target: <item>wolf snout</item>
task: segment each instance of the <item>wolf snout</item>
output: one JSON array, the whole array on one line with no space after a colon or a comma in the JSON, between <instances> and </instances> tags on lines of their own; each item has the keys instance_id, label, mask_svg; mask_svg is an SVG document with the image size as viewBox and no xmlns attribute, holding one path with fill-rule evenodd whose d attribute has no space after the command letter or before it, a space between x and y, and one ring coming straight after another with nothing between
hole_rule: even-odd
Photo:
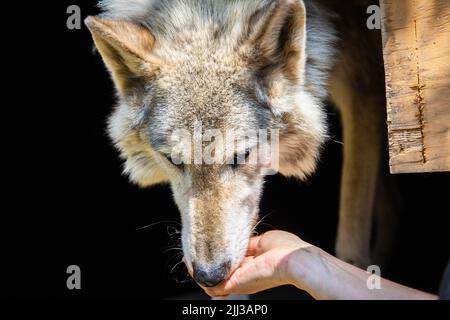
<instances>
[{"instance_id":1,"label":"wolf snout","mask_svg":"<svg viewBox=\"0 0 450 320\"><path fill-rule=\"evenodd\" d=\"M209 267L193 264L193 277L195 281L204 287L213 287L217 285L227 278L230 271L230 262L226 262L214 267L207 266Z\"/></svg>"}]
</instances>

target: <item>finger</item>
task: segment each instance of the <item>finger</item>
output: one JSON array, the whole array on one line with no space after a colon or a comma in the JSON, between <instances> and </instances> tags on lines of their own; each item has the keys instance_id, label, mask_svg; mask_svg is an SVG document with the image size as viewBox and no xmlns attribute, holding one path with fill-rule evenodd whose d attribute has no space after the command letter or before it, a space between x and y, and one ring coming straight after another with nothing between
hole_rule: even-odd
<instances>
[{"instance_id":1,"label":"finger","mask_svg":"<svg viewBox=\"0 0 450 320\"><path fill-rule=\"evenodd\" d=\"M265 258L259 257L254 258L252 257L247 257L239 268L234 271L229 278L217 286L212 288L203 288L208 295L214 297L220 297L235 294L251 294L265 289L271 287L271 286L266 283L270 278L269 270L265 270L261 261Z\"/></svg>"},{"instance_id":2,"label":"finger","mask_svg":"<svg viewBox=\"0 0 450 320\"><path fill-rule=\"evenodd\" d=\"M226 280L214 287L204 287L200 285L199 285L205 292L207 294L211 297L223 297L227 296L231 294L231 292L229 292L225 291L226 282L230 279L237 270L241 269L246 265L251 264L254 258L253 256L248 256L243 259L243 260L238 268L231 273Z\"/></svg>"},{"instance_id":3,"label":"finger","mask_svg":"<svg viewBox=\"0 0 450 320\"><path fill-rule=\"evenodd\" d=\"M226 294L220 294L218 291L209 289L210 288L203 288L204 292L209 296L213 298L224 298L230 296Z\"/></svg>"},{"instance_id":4,"label":"finger","mask_svg":"<svg viewBox=\"0 0 450 320\"><path fill-rule=\"evenodd\" d=\"M255 257L253 256L246 256L241 263L239 267L245 266L244 265L252 262ZM231 277L232 274L231 273L229 277Z\"/></svg>"},{"instance_id":5,"label":"finger","mask_svg":"<svg viewBox=\"0 0 450 320\"><path fill-rule=\"evenodd\" d=\"M230 295L232 293L224 291L224 283L228 280L225 280L225 281L214 287L205 287L199 284L198 284L204 291L208 296L213 297L225 297Z\"/></svg>"},{"instance_id":6,"label":"finger","mask_svg":"<svg viewBox=\"0 0 450 320\"><path fill-rule=\"evenodd\" d=\"M247 249L246 256L255 256L258 250L257 250L259 242L261 238L261 236L254 236L256 237L252 237L249 241L248 247Z\"/></svg>"}]
</instances>

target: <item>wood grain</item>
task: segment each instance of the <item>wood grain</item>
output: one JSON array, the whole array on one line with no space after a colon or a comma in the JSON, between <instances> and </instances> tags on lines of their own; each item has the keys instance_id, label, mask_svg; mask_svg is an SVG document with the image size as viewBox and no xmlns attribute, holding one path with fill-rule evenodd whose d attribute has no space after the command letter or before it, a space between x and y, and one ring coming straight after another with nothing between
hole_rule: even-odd
<instances>
[{"instance_id":1,"label":"wood grain","mask_svg":"<svg viewBox=\"0 0 450 320\"><path fill-rule=\"evenodd\" d=\"M380 0L383 16L382 31L386 78L386 85L390 159L391 173L404 173L450 171L450 0Z\"/></svg>"}]
</instances>

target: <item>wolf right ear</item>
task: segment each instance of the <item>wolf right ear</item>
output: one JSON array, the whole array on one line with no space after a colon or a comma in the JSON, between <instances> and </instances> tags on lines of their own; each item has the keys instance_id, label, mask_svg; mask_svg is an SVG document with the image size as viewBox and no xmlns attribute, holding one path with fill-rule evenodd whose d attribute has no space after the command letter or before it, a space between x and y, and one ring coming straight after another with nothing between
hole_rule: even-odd
<instances>
[{"instance_id":1,"label":"wolf right ear","mask_svg":"<svg viewBox=\"0 0 450 320\"><path fill-rule=\"evenodd\" d=\"M250 52L250 58L254 66L262 71L261 75L265 77L268 82L276 82L283 78L296 83L303 80L303 75L305 67L306 55L305 51L306 43L306 10L303 0L271 0L250 17L247 39L242 47Z\"/></svg>"},{"instance_id":2,"label":"wolf right ear","mask_svg":"<svg viewBox=\"0 0 450 320\"><path fill-rule=\"evenodd\" d=\"M134 24L130 22L109 20L91 16L85 19L85 23L91 33L94 40L95 44L112 76L114 82L120 94L125 95L131 90L142 84L144 80L153 77L158 70L159 60L151 54L154 45L155 39L151 32L142 26Z\"/></svg>"}]
</instances>

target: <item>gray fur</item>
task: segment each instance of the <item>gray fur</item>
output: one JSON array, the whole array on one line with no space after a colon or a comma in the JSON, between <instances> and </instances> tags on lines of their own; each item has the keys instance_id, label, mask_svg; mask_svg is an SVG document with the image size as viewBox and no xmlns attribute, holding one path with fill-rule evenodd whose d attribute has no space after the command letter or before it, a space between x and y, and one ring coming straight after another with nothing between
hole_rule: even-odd
<instances>
[{"instance_id":1,"label":"gray fur","mask_svg":"<svg viewBox=\"0 0 450 320\"><path fill-rule=\"evenodd\" d=\"M213 23L219 25L220 33L228 47L233 42L237 45L251 16L258 10L267 6L277 0L174 0L102 0L99 5L103 12L102 16L109 19L124 20L147 26L153 33L157 39L164 40L172 45L183 46L192 39L183 37L186 30L198 30L205 39L212 36L208 31ZM307 43L306 47L307 59L305 74L305 84L307 89L311 91L314 96L320 99L325 99L328 94L327 83L329 74L334 65L336 54L335 45L337 41L337 35L332 23L336 16L311 0L304 1L307 11Z\"/></svg>"},{"instance_id":2,"label":"gray fur","mask_svg":"<svg viewBox=\"0 0 450 320\"><path fill-rule=\"evenodd\" d=\"M303 179L314 172L327 131L322 103L328 94L328 81L337 54L334 45L337 39L332 22L334 16L310 0L305 1L306 13L306 35L303 21L304 9L302 0L103 0L101 4L103 22L88 20L88 24L118 88L119 103L109 121L109 134L125 161L125 171L132 181L142 186L150 186L157 183L170 182L183 222L183 248L188 266L194 263L210 270L221 263L229 263L231 269L236 268L242 259L258 213L258 204L264 180L261 167L251 166L235 170L222 166L207 166L187 165L180 171L164 157L173 149L174 130L182 128L192 131L195 121L201 121L205 128L241 130L252 128L280 129L281 133L279 173ZM277 50L283 37L289 37L293 33L290 45L297 63L280 65L291 56L277 52L272 62L267 56ZM288 28L284 35L287 19L295 25L294 32ZM296 10L302 17L289 17L289 10ZM274 22L267 33L263 21ZM121 81L125 74L131 84ZM111 28L122 34L117 38ZM127 21L115 25L113 21ZM260 38L270 43L259 43ZM140 41L148 45L139 47Z\"/></svg>"}]
</instances>

